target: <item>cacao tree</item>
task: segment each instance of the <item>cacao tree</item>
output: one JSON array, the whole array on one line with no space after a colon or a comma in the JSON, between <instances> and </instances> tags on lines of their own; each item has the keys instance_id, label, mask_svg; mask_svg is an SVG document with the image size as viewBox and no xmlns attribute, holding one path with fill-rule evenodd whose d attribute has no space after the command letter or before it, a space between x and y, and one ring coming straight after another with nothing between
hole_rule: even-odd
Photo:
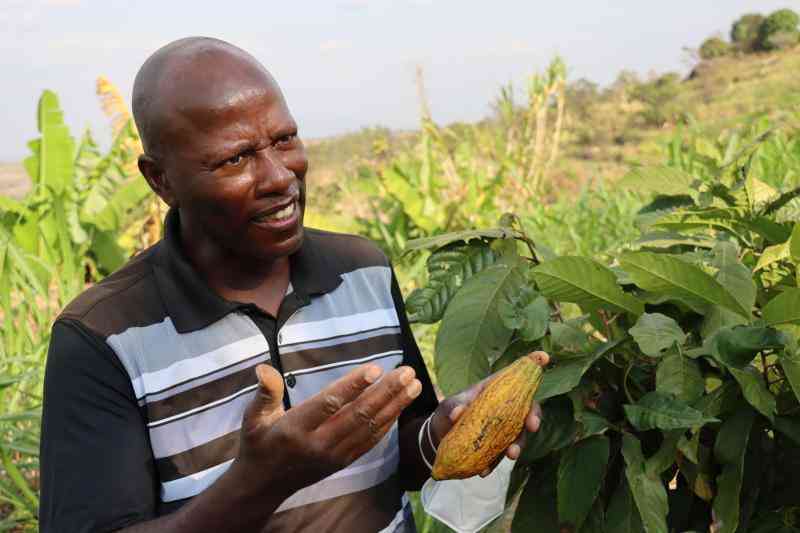
<instances>
[{"instance_id":1,"label":"cacao tree","mask_svg":"<svg viewBox=\"0 0 800 533\"><path fill-rule=\"evenodd\" d=\"M406 298L411 321L440 324L434 354L438 384L446 395L457 392L533 350L546 350L553 360L535 397L543 406L543 427L528 442L517 462L507 497L514 511L511 531L544 533L589 532L661 533L695 531L767 533L800 531L800 270L800 225L796 221L798 189L789 172L779 186L768 185L760 160L772 135L767 132L745 141L734 134L721 142L705 139L687 154L675 147L667 166L634 169L619 185L652 194L652 201L638 213L641 236L604 263L588 257L541 254L513 214L504 216L497 228L453 233L410 243L411 247L433 249L428 259L429 281Z\"/></svg>"}]
</instances>

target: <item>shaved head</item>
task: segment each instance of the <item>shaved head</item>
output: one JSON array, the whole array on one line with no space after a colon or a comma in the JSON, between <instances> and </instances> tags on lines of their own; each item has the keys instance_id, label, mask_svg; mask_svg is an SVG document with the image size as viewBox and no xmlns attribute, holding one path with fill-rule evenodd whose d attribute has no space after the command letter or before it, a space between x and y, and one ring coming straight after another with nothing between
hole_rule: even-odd
<instances>
[{"instance_id":1,"label":"shaved head","mask_svg":"<svg viewBox=\"0 0 800 533\"><path fill-rule=\"evenodd\" d=\"M280 95L280 90L271 74L251 55L239 48L222 40L205 37L189 37L172 42L159 49L148 58L140 69L135 79L133 91L133 114L146 154L157 159L169 145L172 134L183 126L181 116L196 109L215 110L235 105L237 100L247 96L249 83L256 89L269 85Z\"/></svg>"}]
</instances>

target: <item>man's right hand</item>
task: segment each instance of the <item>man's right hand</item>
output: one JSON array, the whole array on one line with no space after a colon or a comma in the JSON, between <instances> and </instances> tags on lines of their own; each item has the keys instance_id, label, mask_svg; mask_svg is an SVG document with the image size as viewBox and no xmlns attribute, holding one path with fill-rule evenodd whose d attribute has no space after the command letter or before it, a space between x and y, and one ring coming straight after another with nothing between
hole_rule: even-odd
<instances>
[{"instance_id":1,"label":"man's right hand","mask_svg":"<svg viewBox=\"0 0 800 533\"><path fill-rule=\"evenodd\" d=\"M239 454L232 468L239 470L253 489L269 489L261 481L295 491L312 484L347 466L375 446L389 430L402 412L420 393L421 385L412 368L405 366L395 369L382 377L382 369L374 364L365 364L352 371L307 400L287 411L283 407L284 384L281 376L272 366L260 365L256 367L259 384L257 394L244 413L241 433Z\"/></svg>"}]
</instances>

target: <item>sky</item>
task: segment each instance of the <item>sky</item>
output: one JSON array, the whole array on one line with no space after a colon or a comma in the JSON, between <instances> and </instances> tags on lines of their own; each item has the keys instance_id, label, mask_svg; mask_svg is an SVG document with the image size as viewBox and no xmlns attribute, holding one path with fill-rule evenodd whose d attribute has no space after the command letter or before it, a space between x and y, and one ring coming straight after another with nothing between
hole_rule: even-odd
<instances>
[{"instance_id":1,"label":"sky","mask_svg":"<svg viewBox=\"0 0 800 533\"><path fill-rule=\"evenodd\" d=\"M767 12L786 7L800 9L800 0L561 0L550 2L527 0L291 0L279 1L205 0L0 0L0 161L17 161L27 154L26 142L36 136L35 108L41 90L52 89L59 95L68 125L76 136L89 125L101 143L110 136L110 126L101 112L94 92L96 76L103 75L115 82L128 100L138 67L154 50L175 39L196 34L224 39L252 53L272 72L282 87L304 138L312 138L353 131L365 126L379 125L406 130L418 125L418 105L414 80L415 66L422 65L433 118L440 123L477 120L487 115L500 85L511 81L521 86L528 75L544 68L556 53L565 58L570 79L587 78L602 85L612 82L623 68L643 74L673 70L686 73L691 65L684 47L696 47L715 32L727 36L731 23L744 12Z\"/></svg>"}]
</instances>

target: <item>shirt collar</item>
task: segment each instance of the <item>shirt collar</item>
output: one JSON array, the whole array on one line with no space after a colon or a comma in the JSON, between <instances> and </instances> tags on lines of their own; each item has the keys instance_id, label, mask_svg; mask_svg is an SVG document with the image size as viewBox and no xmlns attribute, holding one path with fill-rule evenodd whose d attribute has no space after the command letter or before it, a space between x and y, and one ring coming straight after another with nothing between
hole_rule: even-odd
<instances>
[{"instance_id":1,"label":"shirt collar","mask_svg":"<svg viewBox=\"0 0 800 533\"><path fill-rule=\"evenodd\" d=\"M202 329L219 320L228 314L248 305L223 298L210 288L191 264L181 245L180 232L180 220L177 209L170 209L165 220L165 234L155 253L154 272L167 311L177 331L183 333ZM313 230L305 229L303 241L299 250L290 256L290 279L292 287L293 301L303 305L308 305L311 296L327 293L335 289L342 281L340 273L330 267L322 253L319 241L324 236Z\"/></svg>"}]
</instances>

